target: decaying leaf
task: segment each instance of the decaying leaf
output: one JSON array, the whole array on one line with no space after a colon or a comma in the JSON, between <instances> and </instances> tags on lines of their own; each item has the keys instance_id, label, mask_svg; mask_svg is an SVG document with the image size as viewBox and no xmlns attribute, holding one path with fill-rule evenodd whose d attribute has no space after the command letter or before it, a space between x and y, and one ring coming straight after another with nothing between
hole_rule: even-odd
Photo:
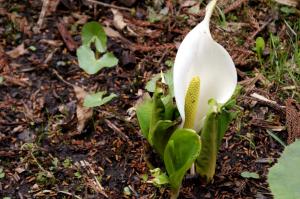
<instances>
[{"instance_id":1,"label":"decaying leaf","mask_svg":"<svg viewBox=\"0 0 300 199\"><path fill-rule=\"evenodd\" d=\"M296 7L300 5L300 1L298 0L275 0L277 3L290 6Z\"/></svg>"},{"instance_id":2,"label":"decaying leaf","mask_svg":"<svg viewBox=\"0 0 300 199\"><path fill-rule=\"evenodd\" d=\"M57 5L58 5L60 1L58 0L44 0L43 3L42 10L41 10L39 18L37 24L37 28L39 29L41 28L44 21L45 16L47 16L51 14L56 11Z\"/></svg>"},{"instance_id":3,"label":"decaying leaf","mask_svg":"<svg viewBox=\"0 0 300 199\"><path fill-rule=\"evenodd\" d=\"M119 30L123 30L127 25L124 21L123 16L120 11L119 11L116 9L111 9L112 12L114 17L113 18L113 24L115 27L116 28Z\"/></svg>"},{"instance_id":4,"label":"decaying leaf","mask_svg":"<svg viewBox=\"0 0 300 199\"><path fill-rule=\"evenodd\" d=\"M77 106L76 113L78 121L77 128L78 133L81 133L85 126L88 120L92 117L93 113L93 109L92 108L88 108L83 106L84 99L87 94L87 92L83 89L77 86L73 86L74 91L76 95L78 102L77 101Z\"/></svg>"},{"instance_id":5,"label":"decaying leaf","mask_svg":"<svg viewBox=\"0 0 300 199\"><path fill-rule=\"evenodd\" d=\"M290 144L295 141L295 139L299 138L300 140L300 105L295 102L294 100L290 99L288 99L286 103L286 123L288 131L288 141L287 139L288 144Z\"/></svg>"},{"instance_id":6,"label":"decaying leaf","mask_svg":"<svg viewBox=\"0 0 300 199\"><path fill-rule=\"evenodd\" d=\"M24 46L24 43L21 44L12 50L5 53L8 55L12 58L17 58L22 55L26 53L27 53L27 51Z\"/></svg>"}]
</instances>

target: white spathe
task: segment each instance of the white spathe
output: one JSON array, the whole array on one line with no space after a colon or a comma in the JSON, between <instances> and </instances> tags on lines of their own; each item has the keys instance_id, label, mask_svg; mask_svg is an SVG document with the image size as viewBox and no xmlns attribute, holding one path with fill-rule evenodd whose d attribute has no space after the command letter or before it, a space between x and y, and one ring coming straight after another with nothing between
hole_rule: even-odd
<instances>
[{"instance_id":1,"label":"white spathe","mask_svg":"<svg viewBox=\"0 0 300 199\"><path fill-rule=\"evenodd\" d=\"M194 123L194 128L197 132L201 130L205 116L209 108L208 100L212 98L216 100L219 103L224 103L228 101L234 92L237 84L237 72L232 59L227 51L219 44L212 39L209 28L209 24L211 16L217 0L213 0L206 6L206 14L204 20L188 33L182 42L178 50L175 60L173 72L173 77L175 98L178 109L182 119L182 127L185 121L185 113L184 109L185 105L185 97L190 82L193 77L200 76L200 93L197 113L196 114L196 119Z\"/></svg>"}]
</instances>

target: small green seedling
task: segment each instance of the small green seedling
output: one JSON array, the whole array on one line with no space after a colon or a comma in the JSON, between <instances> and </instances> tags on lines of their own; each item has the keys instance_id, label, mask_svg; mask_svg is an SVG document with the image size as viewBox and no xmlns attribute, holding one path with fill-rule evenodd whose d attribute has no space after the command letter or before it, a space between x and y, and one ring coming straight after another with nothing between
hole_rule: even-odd
<instances>
[{"instance_id":1,"label":"small green seedling","mask_svg":"<svg viewBox=\"0 0 300 199\"><path fill-rule=\"evenodd\" d=\"M86 107L92 108L93 107L100 106L104 104L105 104L110 101L118 95L114 94L113 93L106 97L102 97L107 93L104 91L101 92L99 92L87 95L84 99L84 101L83 105Z\"/></svg>"},{"instance_id":2,"label":"small green seedling","mask_svg":"<svg viewBox=\"0 0 300 199\"><path fill-rule=\"evenodd\" d=\"M241 173L241 176L244 178L249 178L258 179L261 177L257 174L258 173L245 171Z\"/></svg>"},{"instance_id":3,"label":"small green seedling","mask_svg":"<svg viewBox=\"0 0 300 199\"><path fill-rule=\"evenodd\" d=\"M4 168L0 168L0 179L4 178L5 177L5 173L3 169Z\"/></svg>"},{"instance_id":4,"label":"small green seedling","mask_svg":"<svg viewBox=\"0 0 300 199\"><path fill-rule=\"evenodd\" d=\"M263 52L265 48L265 42L263 38L262 37L258 37L256 40L255 46L255 50L257 54L259 61L262 67L263 62L262 58Z\"/></svg>"},{"instance_id":5,"label":"small green seedling","mask_svg":"<svg viewBox=\"0 0 300 199\"><path fill-rule=\"evenodd\" d=\"M4 81L4 80L3 76L0 76L0 86Z\"/></svg>"},{"instance_id":6,"label":"small green seedling","mask_svg":"<svg viewBox=\"0 0 300 199\"><path fill-rule=\"evenodd\" d=\"M78 171L77 170L74 174L75 177L79 179L80 178L82 177L81 173Z\"/></svg>"},{"instance_id":7,"label":"small green seedling","mask_svg":"<svg viewBox=\"0 0 300 199\"><path fill-rule=\"evenodd\" d=\"M63 163L64 168L70 168L72 164L72 160L68 158L64 160Z\"/></svg>"},{"instance_id":8,"label":"small green seedling","mask_svg":"<svg viewBox=\"0 0 300 199\"><path fill-rule=\"evenodd\" d=\"M169 183L169 179L166 173L162 172L160 168L156 168L152 170L150 170L151 174L151 179L146 182L151 183L157 187L161 187L161 186Z\"/></svg>"},{"instance_id":9,"label":"small green seedling","mask_svg":"<svg viewBox=\"0 0 300 199\"><path fill-rule=\"evenodd\" d=\"M100 70L105 67L112 67L118 65L118 60L111 52L107 52L107 37L103 28L98 22L88 22L83 26L81 34L82 38L82 44L77 50L77 54L79 65L83 70L89 74L95 74ZM100 54L104 54L101 57ZM95 52L93 49L94 46Z\"/></svg>"}]
</instances>

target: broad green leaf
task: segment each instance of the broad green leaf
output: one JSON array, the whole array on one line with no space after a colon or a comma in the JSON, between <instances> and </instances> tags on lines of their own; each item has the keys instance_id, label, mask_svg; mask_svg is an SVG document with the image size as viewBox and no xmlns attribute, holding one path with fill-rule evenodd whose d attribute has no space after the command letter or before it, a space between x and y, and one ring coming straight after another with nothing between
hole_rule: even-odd
<instances>
[{"instance_id":1,"label":"broad green leaf","mask_svg":"<svg viewBox=\"0 0 300 199\"><path fill-rule=\"evenodd\" d=\"M217 108L218 105L213 105L207 115L204 124L203 128L201 132L201 136L202 146L200 154L196 161L196 167L197 171L201 176L205 178L207 182L211 181L214 175L216 166L217 155L221 142L226 131L230 123L235 116L235 114L230 112L223 107ZM215 102L210 99L210 103L212 104ZM218 108L220 112L216 111Z\"/></svg>"},{"instance_id":2,"label":"broad green leaf","mask_svg":"<svg viewBox=\"0 0 300 199\"><path fill-rule=\"evenodd\" d=\"M148 136L150 127L150 123L152 114L153 106L153 101L150 97L149 95L144 95L140 103L137 104L136 108L136 112L139 123L143 135L147 140Z\"/></svg>"},{"instance_id":3,"label":"broad green leaf","mask_svg":"<svg viewBox=\"0 0 300 199\"><path fill-rule=\"evenodd\" d=\"M4 80L3 76L0 76L0 83L1 85L4 81Z\"/></svg>"},{"instance_id":4,"label":"broad green leaf","mask_svg":"<svg viewBox=\"0 0 300 199\"><path fill-rule=\"evenodd\" d=\"M174 96L173 78L173 74L172 70L169 70L164 73L160 73L153 76L150 81L147 82L146 87L145 87L148 92L155 92L156 86L157 81L161 79L163 75L164 82L162 82L168 86L168 93L171 98L175 97ZM165 100L163 99L162 99L163 101Z\"/></svg>"},{"instance_id":5,"label":"broad green leaf","mask_svg":"<svg viewBox=\"0 0 300 199\"><path fill-rule=\"evenodd\" d=\"M105 32L103 28L98 22L93 21L85 24L82 29L82 33L81 31L83 45L90 47L91 43L95 42L95 46L98 52L104 53L106 51L106 47L107 39Z\"/></svg>"},{"instance_id":6,"label":"broad green leaf","mask_svg":"<svg viewBox=\"0 0 300 199\"><path fill-rule=\"evenodd\" d=\"M242 172L241 175L243 178L250 178L259 179L260 177L257 173L253 172L252 172L244 171L246 172Z\"/></svg>"},{"instance_id":7,"label":"broad green leaf","mask_svg":"<svg viewBox=\"0 0 300 199\"><path fill-rule=\"evenodd\" d=\"M164 98L162 91L162 89L158 87L152 98L148 95L142 99L142 101L136 106L136 110L137 116L142 132L144 136L149 142L153 146L154 144L156 148L156 146L152 140L156 140L155 142L160 139L165 140L166 138L165 136L169 137L170 133L170 128L175 125L176 122L170 122L177 118L175 105L173 103L173 98L166 104L162 103L162 98ZM161 154L163 154L162 150L156 150ZM157 146L162 146L161 142L161 140ZM161 135L165 135L162 138Z\"/></svg>"},{"instance_id":8,"label":"broad green leaf","mask_svg":"<svg viewBox=\"0 0 300 199\"><path fill-rule=\"evenodd\" d=\"M148 81L145 87L145 89L149 92L155 92L156 84L156 83L159 79L160 81L161 75L160 73L155 75L150 79L152 80Z\"/></svg>"},{"instance_id":9,"label":"broad green leaf","mask_svg":"<svg viewBox=\"0 0 300 199\"><path fill-rule=\"evenodd\" d=\"M186 172L191 166L195 160L198 156L201 148L201 143L200 138L193 129L177 129L172 135L169 140L165 149L164 156L164 160L165 166L169 176L170 185L175 192L179 190L184 176Z\"/></svg>"},{"instance_id":10,"label":"broad green leaf","mask_svg":"<svg viewBox=\"0 0 300 199\"><path fill-rule=\"evenodd\" d=\"M177 125L177 123L169 120L161 120L157 122L154 128L150 131L148 136L148 140L150 143L162 158L163 158L165 148L168 141L173 132L174 132Z\"/></svg>"},{"instance_id":11,"label":"broad green leaf","mask_svg":"<svg viewBox=\"0 0 300 199\"><path fill-rule=\"evenodd\" d=\"M161 98L163 95L163 94L160 88L157 88L157 89L153 96L153 106L151 118L150 123L150 132L152 132L156 125L159 120L163 120L164 118L165 108L163 103L161 99Z\"/></svg>"},{"instance_id":12,"label":"broad green leaf","mask_svg":"<svg viewBox=\"0 0 300 199\"><path fill-rule=\"evenodd\" d=\"M173 99L174 95L174 91L173 80L173 73L171 69L169 70L164 73L165 83L167 86L168 84L168 88L169 94Z\"/></svg>"},{"instance_id":13,"label":"broad green leaf","mask_svg":"<svg viewBox=\"0 0 300 199\"><path fill-rule=\"evenodd\" d=\"M107 67L112 67L117 65L118 63L118 59L112 54L114 53L108 52L106 53L98 60L97 61L100 67L100 68Z\"/></svg>"},{"instance_id":14,"label":"broad green leaf","mask_svg":"<svg viewBox=\"0 0 300 199\"><path fill-rule=\"evenodd\" d=\"M82 68L85 72L89 74L93 74L97 73L100 69L100 67L97 62L94 52L88 47L83 45L84 46L80 46L77 50L77 55L80 68Z\"/></svg>"},{"instance_id":15,"label":"broad green leaf","mask_svg":"<svg viewBox=\"0 0 300 199\"><path fill-rule=\"evenodd\" d=\"M93 107L100 106L104 104L105 104L110 101L118 95L114 94L113 93L108 96L103 98L103 94L104 95L107 93L104 91L100 92L99 92L87 95L84 99L84 101L83 105L86 107Z\"/></svg>"},{"instance_id":16,"label":"broad green leaf","mask_svg":"<svg viewBox=\"0 0 300 199\"><path fill-rule=\"evenodd\" d=\"M296 199L300 198L300 174L299 170L300 160L300 140L296 140L295 142L287 146L284 150L281 156L278 161L274 166L270 168L267 181L268 181L271 191L275 199Z\"/></svg>"},{"instance_id":17,"label":"broad green leaf","mask_svg":"<svg viewBox=\"0 0 300 199\"><path fill-rule=\"evenodd\" d=\"M79 63L80 68L81 68L86 72L89 74L94 74L98 72L101 69L105 67L110 67L114 66L118 63L118 59L114 57L115 56L111 53L108 53L104 54L98 61L95 57L95 53L88 47L83 45L77 49L77 55Z\"/></svg>"}]
</instances>

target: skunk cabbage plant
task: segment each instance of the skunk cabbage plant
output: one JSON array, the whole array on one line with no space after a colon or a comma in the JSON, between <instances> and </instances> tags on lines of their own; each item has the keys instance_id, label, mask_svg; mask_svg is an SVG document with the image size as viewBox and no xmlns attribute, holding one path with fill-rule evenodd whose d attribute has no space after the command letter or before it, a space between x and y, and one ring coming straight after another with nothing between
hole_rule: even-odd
<instances>
[{"instance_id":1,"label":"skunk cabbage plant","mask_svg":"<svg viewBox=\"0 0 300 199\"><path fill-rule=\"evenodd\" d=\"M191 168L192 175L196 166L196 171L208 182L212 179L215 172L217 155L224 134L232 120L236 116L234 112L228 111L236 104L233 96L237 83L237 73L233 62L227 51L219 44L212 39L209 27L210 19L217 0L213 0L206 6L206 14L204 20L188 33L182 42L178 50L175 60L173 71L173 84L164 80L167 75L161 74L162 83L157 80L155 89L151 88L154 93L152 98L148 95L144 97L141 103L138 103L136 110L142 133L149 143L161 157L164 162L172 192L171 198L177 198L182 181L186 172ZM177 109L173 102L173 96L175 97ZM154 77L158 80L157 76Z\"/></svg>"},{"instance_id":2,"label":"skunk cabbage plant","mask_svg":"<svg viewBox=\"0 0 300 199\"><path fill-rule=\"evenodd\" d=\"M188 33L179 47L174 64L173 79L176 104L182 120L181 127L193 129L198 133L203 128L201 132L202 138L202 148L200 156L196 161L197 171L209 181L211 180L214 174L218 148L220 144L218 144L221 140L233 116L233 114L225 110L226 106L217 108L219 103L224 104L231 98L235 90L237 83L237 74L235 66L232 59L226 50L219 44L213 40L210 32L209 25L210 19L217 0L213 0L206 6L206 14L204 20ZM208 103L209 99L214 99L215 103Z\"/></svg>"},{"instance_id":3,"label":"skunk cabbage plant","mask_svg":"<svg viewBox=\"0 0 300 199\"><path fill-rule=\"evenodd\" d=\"M174 88L176 103L182 119L182 127L192 128L198 132L203 125L205 116L209 109L208 100L213 98L219 103L224 103L228 101L234 92L237 82L237 73L232 59L226 50L219 44L212 39L209 27L210 19L217 0L212 0L208 5L206 9L206 14L204 20L188 33L181 44L179 48L175 59L173 76ZM188 102L189 100L195 103Z\"/></svg>"}]
</instances>

